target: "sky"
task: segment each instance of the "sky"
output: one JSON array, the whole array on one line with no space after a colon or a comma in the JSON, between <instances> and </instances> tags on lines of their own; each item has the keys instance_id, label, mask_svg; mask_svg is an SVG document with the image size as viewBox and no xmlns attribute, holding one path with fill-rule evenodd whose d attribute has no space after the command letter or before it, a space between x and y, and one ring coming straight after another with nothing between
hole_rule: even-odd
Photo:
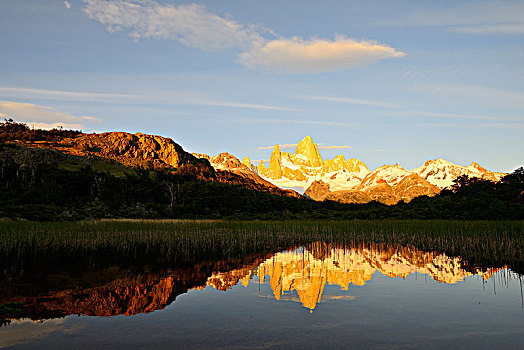
<instances>
[{"instance_id":1,"label":"sky","mask_svg":"<svg viewBox=\"0 0 524 350\"><path fill-rule=\"evenodd\" d=\"M484 0L370 0L364 1L342 0L212 0L199 2L167 0L0 0L0 117L9 117L36 127L49 128L59 126L91 132L115 131L140 132L170 137L187 151L214 155L225 151L241 159L247 155L255 163L268 159L275 144L285 145L280 149L293 151L297 142L309 135L318 143L323 159L342 154L347 158L359 158L372 169L385 164L399 164L409 170L430 159L442 158L463 166L475 161L490 170L509 172L524 164L524 1Z\"/></svg>"}]
</instances>

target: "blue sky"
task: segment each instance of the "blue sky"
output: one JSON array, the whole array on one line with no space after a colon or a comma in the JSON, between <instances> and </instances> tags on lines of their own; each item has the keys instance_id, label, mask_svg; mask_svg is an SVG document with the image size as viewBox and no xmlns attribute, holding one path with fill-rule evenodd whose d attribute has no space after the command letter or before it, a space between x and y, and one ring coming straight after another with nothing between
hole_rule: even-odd
<instances>
[{"instance_id":1,"label":"blue sky","mask_svg":"<svg viewBox=\"0 0 524 350\"><path fill-rule=\"evenodd\" d=\"M461 165L476 161L490 170L511 171L524 163L524 1L389 1L316 1L216 0L212 1L48 0L0 0L0 114L41 127L60 125L90 131L122 131L151 133L171 137L189 151L213 155L226 151L242 159L246 154L253 160L268 159L274 144L295 144L308 133L320 146L324 159L342 153L347 158L359 158L372 169L384 164L398 163L408 169L419 166L426 160L440 157Z\"/></svg>"}]
</instances>

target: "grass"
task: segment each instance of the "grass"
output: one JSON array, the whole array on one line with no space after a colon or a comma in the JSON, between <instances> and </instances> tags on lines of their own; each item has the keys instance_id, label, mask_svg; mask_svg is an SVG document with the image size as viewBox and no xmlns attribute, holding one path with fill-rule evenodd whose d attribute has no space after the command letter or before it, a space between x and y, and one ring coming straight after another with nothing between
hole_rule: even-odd
<instances>
[{"instance_id":1,"label":"grass","mask_svg":"<svg viewBox=\"0 0 524 350\"><path fill-rule=\"evenodd\" d=\"M198 261L237 258L250 254L273 251L297 245L303 245L318 241L346 243L364 242L409 245L421 250L441 252L451 256L459 256L473 267L494 267L509 266L515 271L524 272L524 221L418 221L414 220L394 221L256 221L235 222L215 220L97 220L74 222L52 222L8 221L0 222L0 267L12 271L50 263L63 263L86 259L94 263L99 259L110 260L117 257L133 261L166 265L194 263Z\"/></svg>"}]
</instances>

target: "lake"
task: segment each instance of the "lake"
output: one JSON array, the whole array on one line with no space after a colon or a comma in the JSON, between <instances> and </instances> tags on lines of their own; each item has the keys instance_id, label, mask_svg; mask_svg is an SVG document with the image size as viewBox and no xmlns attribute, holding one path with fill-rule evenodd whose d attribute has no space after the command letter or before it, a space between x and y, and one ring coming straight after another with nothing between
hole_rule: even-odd
<instances>
[{"instance_id":1,"label":"lake","mask_svg":"<svg viewBox=\"0 0 524 350\"><path fill-rule=\"evenodd\" d=\"M455 226L461 234L453 233L453 243L443 242L449 236L420 233L417 245L398 243L413 234L404 223L381 223L381 232L395 232L394 236L372 234L369 228L377 223L347 223L341 236L320 229L314 234L306 229L317 224L277 223L184 223L178 222L137 224L119 222L60 225L29 223L7 226L2 234L3 282L0 291L0 305L9 305L13 310L0 329L0 347L17 348L295 348L430 348L521 349L524 342L524 316L523 275L518 261L522 242L521 223L515 223L507 238L502 228L494 238L503 247L506 239L511 240L516 252L486 254L493 257L491 263L472 254L469 259L441 250L420 248L444 245L469 247L471 236L461 223L438 224L443 232ZM490 233L489 223L470 223L471 233L481 228ZM201 238L217 249L212 255L202 244ZM248 245L249 236L259 242L250 249L239 249ZM144 231L147 227L151 230L147 239ZM262 236L258 230L273 233ZM490 250L481 239L478 244ZM298 234L289 227L299 227ZM319 227L326 228L331 224L323 223ZM204 252L199 257L197 246ZM420 230L417 222L411 225Z\"/></svg>"}]
</instances>

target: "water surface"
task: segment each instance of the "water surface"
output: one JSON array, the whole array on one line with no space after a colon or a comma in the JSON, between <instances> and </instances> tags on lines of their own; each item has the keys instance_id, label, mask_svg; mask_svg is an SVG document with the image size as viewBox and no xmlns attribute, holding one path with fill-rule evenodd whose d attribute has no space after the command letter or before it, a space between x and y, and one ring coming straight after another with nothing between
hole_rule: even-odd
<instances>
[{"instance_id":1,"label":"water surface","mask_svg":"<svg viewBox=\"0 0 524 350\"><path fill-rule=\"evenodd\" d=\"M212 262L206 261L191 265L166 267L115 265L81 271L72 271L64 267L39 276L39 281L30 282L34 275L13 279L4 290L0 304L15 302L24 304L24 312L0 330L0 346L17 348L174 348L232 348L329 347L370 348L508 348L521 349L524 342L524 314L521 276L506 266L473 267L459 257L451 257L442 253L422 251L409 246L381 244L343 244L317 242L310 244L289 247L280 251Z\"/></svg>"}]
</instances>

